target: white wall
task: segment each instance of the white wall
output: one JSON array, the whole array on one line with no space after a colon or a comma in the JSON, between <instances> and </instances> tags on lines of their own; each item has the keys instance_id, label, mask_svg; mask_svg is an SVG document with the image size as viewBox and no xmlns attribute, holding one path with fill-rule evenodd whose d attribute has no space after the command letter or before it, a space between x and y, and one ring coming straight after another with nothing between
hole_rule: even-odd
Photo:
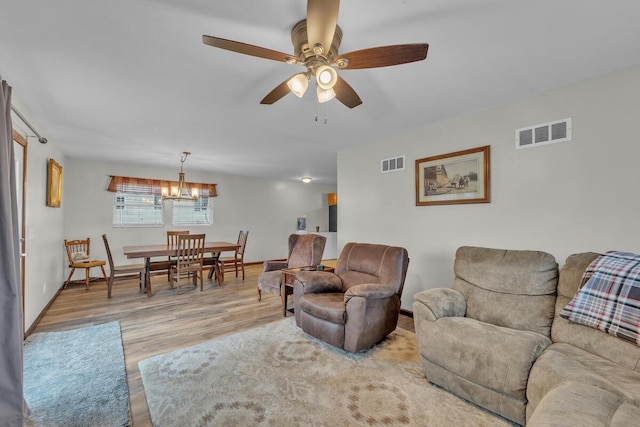
<instances>
[{"instance_id":1,"label":"white wall","mask_svg":"<svg viewBox=\"0 0 640 427\"><path fill-rule=\"evenodd\" d=\"M296 231L296 217L307 215L307 231L314 231L317 224L324 230L328 230L328 213L327 194L336 191L336 186L235 176L191 170L185 166L186 181L213 183L217 184L218 197L214 198L214 225L187 227L194 233L205 233L208 240L237 241L239 229L248 229L249 233L245 255L245 262L259 261L275 258L287 258L287 236ZM177 180L178 168L160 168L130 163L114 163L80 159L67 158L64 173L64 193L65 215L64 238L71 239L90 237L93 257L107 257L100 235L107 234L115 263L136 262L125 258L122 252L123 246L166 242L166 230L185 228L171 226L170 203L165 203L165 226L157 228L112 228L113 193L106 191L110 175ZM77 272L73 278L82 278L83 272Z\"/></svg>"},{"instance_id":2,"label":"white wall","mask_svg":"<svg viewBox=\"0 0 640 427\"><path fill-rule=\"evenodd\" d=\"M338 160L338 192L340 196L338 248L350 241L385 243L407 247L411 258L401 307L411 310L414 294L423 289L452 286L454 251L463 244L498 248L542 250L553 254L561 266L569 254L584 251L626 250L640 253L640 233L637 220L640 215L639 177L640 141L640 66L615 73L467 116L453 119L340 153ZM485 145L491 145L491 204L415 206L415 160ZM573 141L521 150L514 150L514 129L566 118L573 117ZM394 173L380 174L380 160L398 155L406 155L406 170Z\"/></svg>"},{"instance_id":3,"label":"white wall","mask_svg":"<svg viewBox=\"0 0 640 427\"><path fill-rule=\"evenodd\" d=\"M65 206L64 197L60 208L46 207L47 166L49 158L54 158L63 168L63 189L66 169L65 158L53 139L42 130L32 118L28 117L29 122L44 136L49 138L49 144L40 144L36 138L28 138L27 158L25 227L26 231L25 286L25 312L24 316L25 330L28 329L53 297L61 285L65 263L63 241L63 230ZM24 136L33 134L17 117L13 116L13 128ZM20 107L19 100L15 99L12 103L27 117L27 109Z\"/></svg>"}]
</instances>

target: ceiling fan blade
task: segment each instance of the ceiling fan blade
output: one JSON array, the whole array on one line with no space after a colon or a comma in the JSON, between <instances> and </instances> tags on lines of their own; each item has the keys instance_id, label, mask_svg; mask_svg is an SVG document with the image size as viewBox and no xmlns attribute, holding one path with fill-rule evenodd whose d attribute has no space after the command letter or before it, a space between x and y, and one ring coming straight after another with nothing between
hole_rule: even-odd
<instances>
[{"instance_id":1,"label":"ceiling fan blade","mask_svg":"<svg viewBox=\"0 0 640 427\"><path fill-rule=\"evenodd\" d=\"M257 46L235 41L220 38L206 35L203 35L203 43L207 45L227 50L252 56L284 62L292 58L292 55L269 49Z\"/></svg>"},{"instance_id":2,"label":"ceiling fan blade","mask_svg":"<svg viewBox=\"0 0 640 427\"><path fill-rule=\"evenodd\" d=\"M344 69L359 69L383 67L425 60L429 44L423 43L421 44L410 44L386 46L365 49L351 52L340 55L335 61L339 68ZM341 60L347 60L348 64L344 66L340 66Z\"/></svg>"},{"instance_id":3,"label":"ceiling fan blade","mask_svg":"<svg viewBox=\"0 0 640 427\"><path fill-rule=\"evenodd\" d=\"M289 78L283 82L276 87L260 101L260 104L270 105L276 102L289 93L290 93L290 89L287 83L291 79Z\"/></svg>"},{"instance_id":4,"label":"ceiling fan blade","mask_svg":"<svg viewBox=\"0 0 640 427\"><path fill-rule=\"evenodd\" d=\"M363 103L362 101L355 91L345 80L338 76L337 82L333 88L334 91L338 100L349 108L353 108Z\"/></svg>"},{"instance_id":5,"label":"ceiling fan blade","mask_svg":"<svg viewBox=\"0 0 640 427\"><path fill-rule=\"evenodd\" d=\"M309 47L313 50L315 45L320 44L323 48L323 53L328 53L331 47L336 29L339 9L339 0L308 0L307 7L307 35Z\"/></svg>"}]
</instances>

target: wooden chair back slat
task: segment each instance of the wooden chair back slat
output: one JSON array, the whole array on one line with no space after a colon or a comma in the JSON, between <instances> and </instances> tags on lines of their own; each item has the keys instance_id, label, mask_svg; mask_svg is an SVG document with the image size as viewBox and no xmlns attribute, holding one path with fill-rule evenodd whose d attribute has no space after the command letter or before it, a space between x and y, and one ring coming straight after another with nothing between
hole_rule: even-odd
<instances>
[{"instance_id":1,"label":"wooden chair back slat","mask_svg":"<svg viewBox=\"0 0 640 427\"><path fill-rule=\"evenodd\" d=\"M204 252L205 234L183 234L178 236L176 265L171 267L170 272L170 283L176 282L177 293L180 293L180 289L182 278L185 277L188 279L192 276L194 285L197 285L197 280L200 279L201 291L203 290L203 258Z\"/></svg>"},{"instance_id":2,"label":"wooden chair back slat","mask_svg":"<svg viewBox=\"0 0 640 427\"><path fill-rule=\"evenodd\" d=\"M243 281L245 276L244 263L244 254L246 246L249 230L240 230L237 241L238 247L232 256L224 257L220 258L222 266L221 270L224 272L229 271L235 271L236 278L238 276L238 272L242 270L242 275Z\"/></svg>"},{"instance_id":3,"label":"wooden chair back slat","mask_svg":"<svg viewBox=\"0 0 640 427\"><path fill-rule=\"evenodd\" d=\"M181 235L186 235L190 234L190 230L183 230L181 231L167 231L167 243L170 247L174 247L178 245L178 237Z\"/></svg>"},{"instance_id":4,"label":"wooden chair back slat","mask_svg":"<svg viewBox=\"0 0 640 427\"><path fill-rule=\"evenodd\" d=\"M239 255L243 255L245 250L247 240L248 236L248 230L240 230L237 243L240 247L236 250Z\"/></svg>"},{"instance_id":5,"label":"wooden chair back slat","mask_svg":"<svg viewBox=\"0 0 640 427\"><path fill-rule=\"evenodd\" d=\"M182 267L183 268L190 266L199 265L201 269L203 259L205 234L199 234L197 235L182 235L178 236L178 253L177 260L178 268Z\"/></svg>"}]
</instances>

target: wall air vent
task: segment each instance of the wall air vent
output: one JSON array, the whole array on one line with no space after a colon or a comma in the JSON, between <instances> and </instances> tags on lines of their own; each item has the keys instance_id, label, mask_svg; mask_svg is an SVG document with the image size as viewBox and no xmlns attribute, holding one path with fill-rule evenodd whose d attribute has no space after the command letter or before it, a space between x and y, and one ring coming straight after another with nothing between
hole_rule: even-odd
<instances>
[{"instance_id":1,"label":"wall air vent","mask_svg":"<svg viewBox=\"0 0 640 427\"><path fill-rule=\"evenodd\" d=\"M403 170L405 169L405 156L398 156L400 157L395 157L381 160L381 173L385 173L394 171Z\"/></svg>"},{"instance_id":2,"label":"wall air vent","mask_svg":"<svg viewBox=\"0 0 640 427\"><path fill-rule=\"evenodd\" d=\"M515 130L515 149L528 148L555 143L570 141L572 138L572 123L571 118L567 118L561 120L532 126Z\"/></svg>"}]
</instances>

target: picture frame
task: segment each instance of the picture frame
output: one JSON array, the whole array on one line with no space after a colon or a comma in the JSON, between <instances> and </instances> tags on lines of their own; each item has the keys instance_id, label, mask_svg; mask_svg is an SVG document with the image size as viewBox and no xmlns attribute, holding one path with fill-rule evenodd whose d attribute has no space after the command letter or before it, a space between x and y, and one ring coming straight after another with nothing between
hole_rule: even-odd
<instances>
[{"instance_id":1,"label":"picture frame","mask_svg":"<svg viewBox=\"0 0 640 427\"><path fill-rule=\"evenodd\" d=\"M490 203L490 145L415 160L415 178L416 206L482 203Z\"/></svg>"},{"instance_id":2,"label":"picture frame","mask_svg":"<svg viewBox=\"0 0 640 427\"><path fill-rule=\"evenodd\" d=\"M47 184L47 198L46 202L47 206L59 208L61 204L62 180L62 166L56 162L53 158L50 158L48 163Z\"/></svg>"}]
</instances>

